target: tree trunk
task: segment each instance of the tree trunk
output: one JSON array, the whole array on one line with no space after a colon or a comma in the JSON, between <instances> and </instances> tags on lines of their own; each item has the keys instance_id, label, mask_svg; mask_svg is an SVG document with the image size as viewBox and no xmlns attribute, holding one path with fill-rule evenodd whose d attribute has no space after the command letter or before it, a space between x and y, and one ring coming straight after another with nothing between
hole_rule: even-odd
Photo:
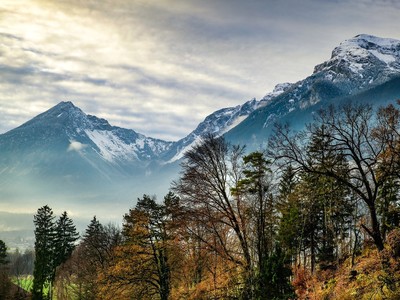
<instances>
[{"instance_id":1,"label":"tree trunk","mask_svg":"<svg viewBox=\"0 0 400 300\"><path fill-rule=\"evenodd\" d=\"M370 229L365 225L363 224L361 225L371 238L373 239L374 243L379 251L381 251L384 249L384 245L381 232L380 231L380 227L376 212L376 209L374 203L368 205L369 210L370 214L371 222L372 229Z\"/></svg>"}]
</instances>

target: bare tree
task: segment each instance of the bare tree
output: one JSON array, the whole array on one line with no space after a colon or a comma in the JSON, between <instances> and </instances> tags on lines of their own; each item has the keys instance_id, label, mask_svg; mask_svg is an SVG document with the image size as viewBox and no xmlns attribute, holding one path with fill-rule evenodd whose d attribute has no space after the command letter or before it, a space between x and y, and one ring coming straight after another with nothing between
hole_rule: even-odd
<instances>
[{"instance_id":1,"label":"bare tree","mask_svg":"<svg viewBox=\"0 0 400 300\"><path fill-rule=\"evenodd\" d=\"M245 148L237 146L232 146L223 139L209 135L204 137L202 143L195 146L189 151L185 153L181 178L173 184L173 190L182 198L182 204L186 211L186 218L203 230L199 233L193 229L193 234L204 243L209 250L213 251L223 258L232 262L244 269L246 281L250 278L253 262L251 255L251 248L248 237L249 233L247 223L249 208L239 193L233 196L231 190L235 188L242 177L241 159ZM216 238L206 239L208 235ZM243 283L248 287L250 283Z\"/></svg>"},{"instance_id":2,"label":"bare tree","mask_svg":"<svg viewBox=\"0 0 400 300\"><path fill-rule=\"evenodd\" d=\"M304 131L297 133L292 133L288 125L277 125L275 132L269 142L270 155L282 164L289 161L304 171L315 174L330 177L345 185L359 197L368 208L370 223L361 225L372 239L379 250L383 250L384 246L377 211L377 202L378 194L383 185L393 174L393 169L388 167L382 168L381 160L388 149L395 148L394 141L387 138L383 140L381 135L377 134L377 130L387 129L383 120L377 125L371 105L353 105L349 104L340 108L330 107L328 109L319 111L315 116L314 122L308 125ZM336 165L315 168L307 159L307 141L321 126L325 126L325 134L329 139L331 149L343 154L349 165L348 172L336 172Z\"/></svg>"}]
</instances>

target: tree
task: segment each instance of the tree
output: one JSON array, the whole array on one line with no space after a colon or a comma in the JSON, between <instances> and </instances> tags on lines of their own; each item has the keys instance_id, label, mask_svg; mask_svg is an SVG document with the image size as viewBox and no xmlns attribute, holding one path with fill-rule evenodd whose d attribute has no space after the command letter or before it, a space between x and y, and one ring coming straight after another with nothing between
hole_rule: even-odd
<instances>
[{"instance_id":1,"label":"tree","mask_svg":"<svg viewBox=\"0 0 400 300\"><path fill-rule=\"evenodd\" d=\"M158 204L155 198L145 195L139 199L135 207L128 212L124 217L123 229L122 233L123 237L123 243L114 249L115 258L112 264L107 271L106 276L108 283L104 288L110 290L115 285L125 287L126 291L119 295L119 298L152 299L156 297L162 300L169 299L171 288L171 263L173 247L172 242L173 237L175 213L176 209L179 204L179 198L170 193L164 199L164 204Z\"/></svg>"},{"instance_id":2,"label":"tree","mask_svg":"<svg viewBox=\"0 0 400 300\"><path fill-rule=\"evenodd\" d=\"M260 298L267 295L272 298L280 297L279 288L273 288L277 284L281 285L285 281L289 286L290 268L285 272L280 273L286 277L278 278L276 273L273 281L271 272L277 268L284 271L287 261L277 260L274 261L270 258L278 258L274 255L281 254L280 248L275 254L276 246L276 237L278 220L276 200L272 193L272 173L270 169L270 163L264 156L263 152L253 152L243 157L244 165L243 173L244 177L238 181L237 186L231 190L235 195L243 197L248 204L249 212L248 223L251 229L249 237L251 248L255 250L253 259L255 264L252 277L254 282L254 296L251 297ZM279 261L282 265L278 266Z\"/></svg>"},{"instance_id":3,"label":"tree","mask_svg":"<svg viewBox=\"0 0 400 300\"><path fill-rule=\"evenodd\" d=\"M78 240L79 236L73 223L72 219L70 219L65 211L63 213L57 221L55 225L55 229L54 252L54 261L52 281L54 281L55 273L56 268L66 261L71 255L76 246L75 243Z\"/></svg>"},{"instance_id":4,"label":"tree","mask_svg":"<svg viewBox=\"0 0 400 300\"><path fill-rule=\"evenodd\" d=\"M314 210L313 215L316 222L312 226L316 231L316 252L321 268L329 267L337 258L339 254L337 246L339 242L344 240L349 230L350 218L352 216L354 205L350 200L348 187L344 184L331 177L324 175L318 175L313 173L309 173L305 177L310 191L308 196L313 198ZM322 125L318 128L316 128L308 144L308 160L315 170L323 170L330 169L345 180L349 171L349 167L345 157L340 149L335 149L332 145L333 141L331 136L327 134L325 125Z\"/></svg>"},{"instance_id":5,"label":"tree","mask_svg":"<svg viewBox=\"0 0 400 300\"><path fill-rule=\"evenodd\" d=\"M295 134L291 132L288 126L277 125L274 136L268 141L272 156L281 162L290 162L303 171L317 175L329 177L344 185L362 200L369 212L369 224L364 223L361 225L372 239L379 250L383 250L384 246L377 210L377 199L379 191L387 180L394 173L392 168L384 168L378 176L378 167L382 156L387 149L396 148L392 141L387 138L386 143L382 143L382 139L372 134L378 127L373 126L373 112L370 105L346 105L339 109L332 106L326 110L322 110L316 115L313 123L308 126L305 131ZM304 141L314 135L322 125L325 129L324 134L329 140L331 150L337 153L341 153L350 166L346 172L335 170L336 165L316 166L307 160L307 147Z\"/></svg>"},{"instance_id":6,"label":"tree","mask_svg":"<svg viewBox=\"0 0 400 300\"><path fill-rule=\"evenodd\" d=\"M0 300L12 299L8 297L12 296L10 294L11 281L10 281L6 266L8 262L7 257L7 249L6 245L4 241L0 240Z\"/></svg>"},{"instance_id":7,"label":"tree","mask_svg":"<svg viewBox=\"0 0 400 300\"><path fill-rule=\"evenodd\" d=\"M54 220L55 218L52 209L46 205L38 209L37 213L34 217L35 231L35 260L33 274L34 276L32 294L33 299L44 299L44 286L49 286L47 298L52 299L53 286L57 267L68 259L72 252L75 246L74 242L78 239L78 235L72 221L65 211L59 218L55 224Z\"/></svg>"},{"instance_id":8,"label":"tree","mask_svg":"<svg viewBox=\"0 0 400 300\"><path fill-rule=\"evenodd\" d=\"M243 299L256 299L264 297L272 290L269 275L272 266L270 258L274 255L276 248L276 234L278 217L276 200L273 195L272 183L272 173L270 169L270 163L261 152L254 152L244 156L244 148L239 146L232 146L223 139L208 135L203 138L202 142L185 153L181 178L173 184L173 188L181 198L188 229L198 242L197 249L206 249L207 253L202 255L202 261L207 257L219 257L238 271L235 284L239 287L235 294L226 294L221 297L239 297ZM289 275L285 277L277 279L275 283L279 281L289 283ZM278 297L283 295L269 294L269 297ZM287 260L280 268L286 269Z\"/></svg>"},{"instance_id":9,"label":"tree","mask_svg":"<svg viewBox=\"0 0 400 300\"><path fill-rule=\"evenodd\" d=\"M121 235L120 230L117 226L110 224L103 226L94 215L90 222L81 241L73 251L71 257L57 269L56 278L56 285L57 299L71 299L94 300L100 299L101 295L101 287L104 282L102 277L108 267L113 259L113 249L121 243Z\"/></svg>"},{"instance_id":10,"label":"tree","mask_svg":"<svg viewBox=\"0 0 400 300\"><path fill-rule=\"evenodd\" d=\"M202 230L198 233L193 229L192 234L202 242L208 251L212 251L222 258L235 264L242 270L243 283L241 283L244 294L249 294L252 289L250 279L252 274L253 264L248 236L249 227L247 221L248 205L243 200L239 193L234 196L230 191L236 187L241 177L241 158L243 154L243 147L232 146L223 139L208 135L201 142L185 153L183 163L181 164L182 172L180 179L173 183L173 190L180 196L186 215L193 224L197 224ZM216 238L203 238L209 236ZM205 231L208 235L204 235Z\"/></svg>"},{"instance_id":11,"label":"tree","mask_svg":"<svg viewBox=\"0 0 400 300\"><path fill-rule=\"evenodd\" d=\"M298 177L292 165L289 164L283 168L278 185L278 203L277 208L280 215L278 230L278 236L277 238L284 252L288 254L291 258L292 263L296 264L299 254L299 250L302 228L301 215L300 213L301 209L300 202L296 195L296 191L299 187L298 182Z\"/></svg>"},{"instance_id":12,"label":"tree","mask_svg":"<svg viewBox=\"0 0 400 300\"><path fill-rule=\"evenodd\" d=\"M45 205L39 209L34 217L35 231L35 255L36 255L33 274L34 276L33 282L32 297L33 300L39 300L44 299L43 290L44 292L44 286L52 281L54 264L54 249L53 247L55 239L55 228L53 212L49 206Z\"/></svg>"},{"instance_id":13,"label":"tree","mask_svg":"<svg viewBox=\"0 0 400 300\"><path fill-rule=\"evenodd\" d=\"M378 165L377 176L385 178L385 179L379 192L377 202L377 210L380 216L381 229L383 238L386 238L386 234L392 229L400 225L400 205L398 195L400 172L400 111L391 104L380 108L377 113L377 125L371 134L385 146L385 150L380 155ZM400 100L396 100L398 104L400 104Z\"/></svg>"},{"instance_id":14,"label":"tree","mask_svg":"<svg viewBox=\"0 0 400 300\"><path fill-rule=\"evenodd\" d=\"M99 279L99 274L104 274L114 258L114 248L121 244L121 230L112 225L106 226L102 225L97 219L95 215L90 222L83 236L83 239L78 248L74 257L78 266L80 264L78 280L79 289L78 293L82 298L90 300L99 298L100 289L103 283Z\"/></svg>"},{"instance_id":15,"label":"tree","mask_svg":"<svg viewBox=\"0 0 400 300\"><path fill-rule=\"evenodd\" d=\"M4 265L7 264L7 248L5 243L3 242L5 241L0 240L0 265Z\"/></svg>"}]
</instances>

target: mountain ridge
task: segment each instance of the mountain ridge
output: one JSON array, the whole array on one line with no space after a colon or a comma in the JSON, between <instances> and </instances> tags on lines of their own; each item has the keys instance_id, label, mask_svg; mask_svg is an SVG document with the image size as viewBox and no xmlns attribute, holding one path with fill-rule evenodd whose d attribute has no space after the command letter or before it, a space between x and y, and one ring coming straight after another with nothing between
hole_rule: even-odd
<instances>
[{"instance_id":1,"label":"mountain ridge","mask_svg":"<svg viewBox=\"0 0 400 300\"><path fill-rule=\"evenodd\" d=\"M11 203L33 210L45 203L55 207L65 202L72 211L90 211L99 215L109 215L112 211L120 217L130 203L144 194L156 194L160 197L168 192L170 182L179 176L179 163L185 152L199 142L202 136L209 133L225 137L230 143L246 145L248 151L265 147L275 122L289 122L294 129L300 130L305 123L311 120L315 111L328 105L354 101L369 101L378 106L400 99L400 41L380 38L368 35L359 35L343 42L333 50L330 59L314 67L314 72L304 79L294 83L278 84L271 93L258 100L252 99L234 107L222 108L209 115L187 136L177 141L165 141L146 136L133 130L114 126L106 120L86 113L69 101L60 103L10 131L0 135L0 197L5 200L0 205L0 210L6 210Z\"/></svg>"},{"instance_id":2,"label":"mountain ridge","mask_svg":"<svg viewBox=\"0 0 400 300\"><path fill-rule=\"evenodd\" d=\"M400 41L388 38L382 38L366 34L361 34L344 41L333 49L330 59L320 64L316 65L312 74L303 80L293 83L278 84L273 91L259 100L253 99L234 107L222 108L209 115L191 132L185 137L177 141L170 142L148 137L133 130L110 125L108 121L85 113L70 101L62 102L45 112L49 114L53 111L71 109L75 112L75 117L72 121L84 124L84 134L90 139L95 150L106 160L112 163L116 160L122 162L137 160L145 165L152 160L157 160L162 164L174 162L182 158L185 151L197 143L204 134L211 133L219 136L225 134L232 140L241 123L247 119L251 114L253 119L261 113L265 116L261 129L270 127L275 121L297 109L304 110L326 99L345 97L373 87L389 80L400 73ZM75 146L83 145L81 133L72 131L68 132ZM36 118L40 119L43 113L15 129L22 128L29 125ZM250 143L249 138L241 142ZM256 141L257 135L250 138ZM253 113L260 108L261 112ZM241 126L247 126L248 121ZM73 146L69 149L77 149Z\"/></svg>"},{"instance_id":3,"label":"mountain ridge","mask_svg":"<svg viewBox=\"0 0 400 300\"><path fill-rule=\"evenodd\" d=\"M400 40L381 38L370 35L361 34L343 42L332 51L331 58L315 67L313 73L304 79L292 84L287 90L276 97L265 106L251 113L248 118L225 135L229 140L249 145L252 150L264 143L273 130L273 124L277 121L291 123L295 127L312 120L313 111L325 103L335 104L346 100L351 101L352 96L366 92L400 76ZM393 91L384 98L374 101L376 105L384 104L400 97L400 93ZM300 117L299 112L303 112Z\"/></svg>"}]
</instances>

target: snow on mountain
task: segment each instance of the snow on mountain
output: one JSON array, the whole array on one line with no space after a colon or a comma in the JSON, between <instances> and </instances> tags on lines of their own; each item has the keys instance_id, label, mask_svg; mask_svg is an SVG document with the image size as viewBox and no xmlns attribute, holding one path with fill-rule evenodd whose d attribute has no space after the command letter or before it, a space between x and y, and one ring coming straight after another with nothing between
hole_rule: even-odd
<instances>
[{"instance_id":1,"label":"snow on mountain","mask_svg":"<svg viewBox=\"0 0 400 300\"><path fill-rule=\"evenodd\" d=\"M90 115L86 115L82 110L76 107L70 102L62 102L40 117L46 118L48 122L55 113L57 119L68 116L70 122L65 129L71 143L81 143L81 145L90 146L105 160L112 163L117 162L157 159L160 155L170 147L173 143L147 137L132 130L109 125L107 120Z\"/></svg>"},{"instance_id":2,"label":"snow on mountain","mask_svg":"<svg viewBox=\"0 0 400 300\"><path fill-rule=\"evenodd\" d=\"M0 135L0 197L5 204L10 203L32 210L45 203L65 210L66 205L76 212L102 210L106 215L121 207L126 208L131 201L146 193L165 195L170 187L170 182L179 175L179 161L188 150L201 141L201 137L209 133L221 135L234 144L246 145L248 152L265 146L275 122L288 123L295 130L303 129L305 123L311 121L314 112L331 104L346 103L350 101L363 101L377 105L386 104L400 98L400 41L365 35L359 35L342 43L332 51L330 59L316 66L313 73L303 80L293 83L278 84L273 91L259 100L253 99L241 105L221 109L209 115L186 137L174 143L151 138L132 130L110 125L108 121L85 113L70 102L62 102L15 129Z\"/></svg>"},{"instance_id":3,"label":"snow on mountain","mask_svg":"<svg viewBox=\"0 0 400 300\"><path fill-rule=\"evenodd\" d=\"M289 122L300 127L312 119L312 112L325 105L334 104L352 99L357 101L369 99L377 104L383 104L399 94L399 88L396 83L400 77L400 40L381 38L365 34L361 34L343 42L332 51L331 58L315 67L313 74L306 78L293 84L284 85L283 92L273 95L264 97L264 105L259 105L258 109L254 111L243 121L225 135L230 141L252 144L256 147L262 144L271 132L274 123L278 121L283 122Z\"/></svg>"},{"instance_id":4,"label":"snow on mountain","mask_svg":"<svg viewBox=\"0 0 400 300\"><path fill-rule=\"evenodd\" d=\"M326 72L329 77L335 81L343 78L337 77L338 74L349 77L352 76L356 83L362 81L362 88L373 82L380 83L386 81L392 75L398 74L400 70L400 41L388 38L382 38L370 35L360 34L351 39L346 40L333 50L331 59L315 67L314 73L322 72Z\"/></svg>"},{"instance_id":5,"label":"snow on mountain","mask_svg":"<svg viewBox=\"0 0 400 300\"><path fill-rule=\"evenodd\" d=\"M201 137L207 134L212 134L216 136L221 136L240 124L244 120L255 110L268 104L275 97L286 91L292 84L288 83L283 83L276 86L273 91L265 96L260 100L253 99L235 107L231 107L218 110L206 117L204 121L199 124L195 130L191 132L188 136L175 143L170 152L166 157L171 157L166 163L171 163L182 158L185 152L191 149L195 145L201 141Z\"/></svg>"},{"instance_id":6,"label":"snow on mountain","mask_svg":"<svg viewBox=\"0 0 400 300\"><path fill-rule=\"evenodd\" d=\"M331 58L319 65L315 66L313 74L305 79L289 86L286 91L290 90L291 96L286 106L286 111L290 112L297 108L304 109L316 104L325 98L330 98L355 94L379 84L386 82L394 77L399 76L400 70L400 41L388 38L381 38L370 35L361 34L343 42L332 51Z\"/></svg>"},{"instance_id":7,"label":"snow on mountain","mask_svg":"<svg viewBox=\"0 0 400 300\"><path fill-rule=\"evenodd\" d=\"M322 101L355 94L379 84L386 82L400 73L400 41L392 39L382 38L364 34L360 34L343 42L333 50L331 58L323 63L316 66L313 73L305 79L295 83L283 83L276 86L273 91L258 101L254 99L238 106L219 110L210 115L191 133L172 147L169 156L169 163L181 158L185 152L198 142L204 133L212 133L218 136L225 134L236 127L247 126L250 121L243 123L251 114L253 119L257 113L263 118L261 128L268 128L280 118L297 110L302 110L312 107ZM265 113L257 112L262 109ZM247 132L243 128L239 131Z\"/></svg>"},{"instance_id":8,"label":"snow on mountain","mask_svg":"<svg viewBox=\"0 0 400 300\"><path fill-rule=\"evenodd\" d=\"M293 85L293 83L279 83L281 84L277 84L274 88L273 91L265 95L260 101L258 107L262 107L268 104L276 97L290 89Z\"/></svg>"},{"instance_id":9,"label":"snow on mountain","mask_svg":"<svg viewBox=\"0 0 400 300\"><path fill-rule=\"evenodd\" d=\"M300 82L278 84L273 91L259 100L253 99L235 107L223 108L209 115L186 137L176 142L168 142L147 137L132 130L111 126L106 120L86 114L70 102L62 102L51 109L5 135L9 137L28 135L23 131L28 128L31 135L39 134L41 136L31 143L41 143L45 140L60 135L59 129L67 136L68 145L62 146L71 151L79 152L83 156L89 151L95 152L106 162L113 164L123 164L127 162L135 162L147 164L155 161L162 162L173 162L179 160L187 150L200 141L202 136L209 133L219 136L229 133L233 129L245 126L259 118L260 128L267 128L278 119L297 110L303 110L313 106L322 101L357 93L372 86L380 84L399 74L400 70L400 41L361 34L343 42L333 50L331 58L315 67L313 74ZM250 115L253 121L248 120Z\"/></svg>"}]
</instances>

